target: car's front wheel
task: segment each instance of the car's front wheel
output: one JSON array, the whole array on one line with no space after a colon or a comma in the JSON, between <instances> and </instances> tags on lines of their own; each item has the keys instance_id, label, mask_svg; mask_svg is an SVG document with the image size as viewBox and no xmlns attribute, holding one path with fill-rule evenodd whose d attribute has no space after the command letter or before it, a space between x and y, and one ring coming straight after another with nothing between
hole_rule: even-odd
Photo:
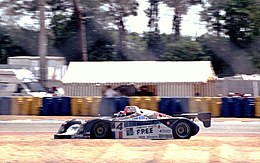
<instances>
[{"instance_id":1,"label":"car's front wheel","mask_svg":"<svg viewBox=\"0 0 260 163\"><path fill-rule=\"evenodd\" d=\"M98 122L93 125L92 132L92 134L93 138L100 139L105 139L110 138L111 128L109 124L109 123L101 121Z\"/></svg>"},{"instance_id":2,"label":"car's front wheel","mask_svg":"<svg viewBox=\"0 0 260 163\"><path fill-rule=\"evenodd\" d=\"M172 128L173 131L173 135L174 139L188 139L190 138L192 134L191 123L189 121L185 120L180 120L174 124Z\"/></svg>"}]
</instances>

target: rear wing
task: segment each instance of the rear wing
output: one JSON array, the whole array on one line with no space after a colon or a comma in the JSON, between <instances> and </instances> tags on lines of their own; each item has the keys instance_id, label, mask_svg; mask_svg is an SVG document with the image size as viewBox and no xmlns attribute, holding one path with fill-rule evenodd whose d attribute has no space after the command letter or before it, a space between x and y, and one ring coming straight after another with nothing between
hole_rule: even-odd
<instances>
[{"instance_id":1,"label":"rear wing","mask_svg":"<svg viewBox=\"0 0 260 163\"><path fill-rule=\"evenodd\" d=\"M211 125L211 113L205 112L207 113L190 113L176 114L171 116L176 117L183 117L194 120L196 117L201 121L203 122L204 127L210 127Z\"/></svg>"}]
</instances>

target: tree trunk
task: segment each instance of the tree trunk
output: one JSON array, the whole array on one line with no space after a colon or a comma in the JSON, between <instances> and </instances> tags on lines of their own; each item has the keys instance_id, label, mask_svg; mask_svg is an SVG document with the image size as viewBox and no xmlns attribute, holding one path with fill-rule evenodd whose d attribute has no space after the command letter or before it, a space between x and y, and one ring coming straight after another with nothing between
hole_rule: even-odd
<instances>
[{"instance_id":1,"label":"tree trunk","mask_svg":"<svg viewBox=\"0 0 260 163\"><path fill-rule=\"evenodd\" d=\"M118 51L119 55L122 60L126 59L126 49L125 40L126 42L125 37L125 29L123 19L122 17L117 18L119 19L118 22L119 20L118 26L119 32L119 36Z\"/></svg>"},{"instance_id":2,"label":"tree trunk","mask_svg":"<svg viewBox=\"0 0 260 163\"><path fill-rule=\"evenodd\" d=\"M73 0L74 10L76 17L78 22L77 23L79 30L80 40L80 44L82 56L82 60L85 61L89 60L88 59L87 50L87 44L86 33L86 29L85 24L86 26L85 20L83 20L82 15L80 8L80 4L79 0Z\"/></svg>"},{"instance_id":3,"label":"tree trunk","mask_svg":"<svg viewBox=\"0 0 260 163\"><path fill-rule=\"evenodd\" d=\"M159 26L158 28L159 14L158 3L157 1L154 5L155 9L154 7L155 17L155 33L158 33L159 35Z\"/></svg>"},{"instance_id":4,"label":"tree trunk","mask_svg":"<svg viewBox=\"0 0 260 163\"><path fill-rule=\"evenodd\" d=\"M45 23L45 13L44 15L45 9L44 11L45 4L45 0L39 0L39 4L40 18L40 30L39 41L38 54L40 57L40 81L44 87L45 85L46 87L46 79L47 73L46 62L47 44L46 36Z\"/></svg>"},{"instance_id":5,"label":"tree trunk","mask_svg":"<svg viewBox=\"0 0 260 163\"><path fill-rule=\"evenodd\" d=\"M173 35L173 39L175 40L179 40L180 36L180 30L181 20L181 16L178 11L179 10L175 9L175 14L174 12L172 23L173 23L172 26L172 32L174 33Z\"/></svg>"},{"instance_id":6,"label":"tree trunk","mask_svg":"<svg viewBox=\"0 0 260 163\"><path fill-rule=\"evenodd\" d=\"M219 39L220 35L221 29L219 20L217 18L217 36Z\"/></svg>"}]
</instances>

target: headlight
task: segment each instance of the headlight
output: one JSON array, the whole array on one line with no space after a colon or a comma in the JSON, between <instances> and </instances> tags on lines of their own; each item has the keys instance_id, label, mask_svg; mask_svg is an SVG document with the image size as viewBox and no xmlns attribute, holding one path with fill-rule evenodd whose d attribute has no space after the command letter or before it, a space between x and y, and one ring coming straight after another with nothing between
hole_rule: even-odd
<instances>
[{"instance_id":1,"label":"headlight","mask_svg":"<svg viewBox=\"0 0 260 163\"><path fill-rule=\"evenodd\" d=\"M59 133L61 133L65 131L65 127L64 126L66 125L62 124L58 132Z\"/></svg>"},{"instance_id":2,"label":"headlight","mask_svg":"<svg viewBox=\"0 0 260 163\"><path fill-rule=\"evenodd\" d=\"M72 125L66 130L66 134L72 135L73 134L79 133L80 127L82 127L78 124L74 124Z\"/></svg>"}]
</instances>

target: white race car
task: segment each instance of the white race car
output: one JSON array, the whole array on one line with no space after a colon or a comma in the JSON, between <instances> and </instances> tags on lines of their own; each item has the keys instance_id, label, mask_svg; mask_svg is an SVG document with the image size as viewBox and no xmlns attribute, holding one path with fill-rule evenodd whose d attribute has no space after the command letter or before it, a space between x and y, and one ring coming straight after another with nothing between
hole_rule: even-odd
<instances>
[{"instance_id":1,"label":"white race car","mask_svg":"<svg viewBox=\"0 0 260 163\"><path fill-rule=\"evenodd\" d=\"M192 113L176 115L172 116L161 113L154 111L143 109L141 109L136 106L126 106L124 110L117 113L112 117L100 117L89 120L73 119L69 120L62 124L58 132L54 135L54 139L84 139L88 138L99 139L161 139L188 139L192 136L196 135L199 131L199 126L193 121L196 117L203 122L204 127L211 127L211 113Z\"/></svg>"}]
</instances>

